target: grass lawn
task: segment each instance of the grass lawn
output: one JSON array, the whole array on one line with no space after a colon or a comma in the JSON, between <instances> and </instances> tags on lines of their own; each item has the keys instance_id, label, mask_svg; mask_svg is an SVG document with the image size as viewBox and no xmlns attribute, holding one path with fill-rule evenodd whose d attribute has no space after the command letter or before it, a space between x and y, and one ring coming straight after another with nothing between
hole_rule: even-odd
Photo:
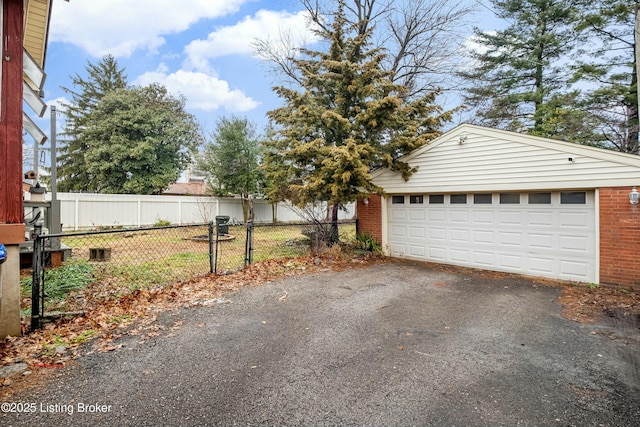
<instances>
[{"instance_id":1,"label":"grass lawn","mask_svg":"<svg viewBox=\"0 0 640 427\"><path fill-rule=\"evenodd\" d=\"M106 234L70 235L62 238L62 243L71 249L71 258L66 261L66 265L81 264L89 267L89 281L82 277L82 286L76 287L66 284L59 285L70 289L71 295L86 287L88 292L94 291L109 299L109 294L122 295L137 289L162 287L208 273L210 268L208 230L206 226L136 231L120 231ZM310 226L302 225L259 225L254 227L253 244L253 263L269 259L303 256L309 252L309 240L302 232ZM229 234L235 238L218 242L213 247L217 254L217 272L221 274L240 270L244 265L246 238L246 228L242 226L229 226ZM340 241L349 243L355 241L355 224L340 225ZM110 257L103 261L90 260L91 248L110 248ZM65 303L58 298L45 300L46 310L64 309ZM23 290L23 307L25 314L30 306L30 287L24 285ZM81 279L69 276L67 282ZM60 277L60 282L65 283L65 277ZM30 279L24 278L25 285ZM60 269L52 269L49 274ZM66 303L74 299L68 298Z\"/></svg>"}]
</instances>

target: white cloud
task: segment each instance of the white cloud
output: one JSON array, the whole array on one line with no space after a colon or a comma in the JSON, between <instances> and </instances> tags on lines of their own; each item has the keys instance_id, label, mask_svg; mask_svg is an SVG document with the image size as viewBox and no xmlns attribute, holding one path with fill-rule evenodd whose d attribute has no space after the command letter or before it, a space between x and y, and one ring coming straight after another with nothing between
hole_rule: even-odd
<instances>
[{"instance_id":1,"label":"white cloud","mask_svg":"<svg viewBox=\"0 0 640 427\"><path fill-rule=\"evenodd\" d=\"M63 114L66 110L65 104L66 105L67 105L71 103L71 101L65 97L56 97L58 98L51 99L45 102L50 107L55 105L57 112L62 112Z\"/></svg>"},{"instance_id":2,"label":"white cloud","mask_svg":"<svg viewBox=\"0 0 640 427\"><path fill-rule=\"evenodd\" d=\"M260 10L254 16L245 18L233 26L227 26L219 28L209 34L206 40L194 40L184 48L187 55L186 67L198 70L208 70L208 61L218 57L236 54L251 55L254 49L252 45L255 40L265 40L279 38L281 34L290 37L292 43L297 47L316 41L317 37L309 30L306 10L295 13Z\"/></svg>"},{"instance_id":3,"label":"white cloud","mask_svg":"<svg viewBox=\"0 0 640 427\"><path fill-rule=\"evenodd\" d=\"M182 70L169 74L166 71L162 65L158 71L144 73L136 79L135 84L144 85L156 82L162 84L172 93L185 95L187 102L187 108L210 112L223 108L230 112L246 112L258 107L260 103L245 95L242 91L230 88L227 82L214 76L199 72L190 72Z\"/></svg>"},{"instance_id":4,"label":"white cloud","mask_svg":"<svg viewBox=\"0 0 640 427\"><path fill-rule=\"evenodd\" d=\"M461 47L462 47L462 52L469 52L482 55L488 53L488 47L480 42L480 38L474 34L467 37L463 43ZM494 36L498 33L495 31L488 31L484 33L486 34Z\"/></svg>"},{"instance_id":5,"label":"white cloud","mask_svg":"<svg viewBox=\"0 0 640 427\"><path fill-rule=\"evenodd\" d=\"M183 2L172 0L81 0L68 2L56 2L53 8L50 35L50 41L66 42L76 45L95 57L111 54L117 57L128 57L138 49L152 51L164 44L163 35L181 32L199 20L221 17L237 11L240 5L251 0L190 0L187 5Z\"/></svg>"}]
</instances>

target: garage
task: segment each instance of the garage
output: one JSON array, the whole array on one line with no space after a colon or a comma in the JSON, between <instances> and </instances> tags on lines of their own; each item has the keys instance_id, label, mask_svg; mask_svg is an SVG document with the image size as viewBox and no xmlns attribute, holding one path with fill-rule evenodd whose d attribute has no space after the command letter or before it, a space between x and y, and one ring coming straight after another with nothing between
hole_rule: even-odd
<instances>
[{"instance_id":1,"label":"garage","mask_svg":"<svg viewBox=\"0 0 640 427\"><path fill-rule=\"evenodd\" d=\"M357 206L359 231L369 233L380 242L383 252L389 256L580 282L640 287L640 264L636 259L640 249L640 205L637 201L640 197L640 156L555 140L467 124L463 124L443 134L426 145L401 158L413 172L406 180L397 170L381 169L372 173L372 180L382 191L359 201Z\"/></svg>"},{"instance_id":2,"label":"garage","mask_svg":"<svg viewBox=\"0 0 640 427\"><path fill-rule=\"evenodd\" d=\"M539 192L473 193L392 195L388 207L390 256L401 257L509 272L587 282L595 282L596 258L595 207L593 191L566 191L562 192Z\"/></svg>"}]
</instances>

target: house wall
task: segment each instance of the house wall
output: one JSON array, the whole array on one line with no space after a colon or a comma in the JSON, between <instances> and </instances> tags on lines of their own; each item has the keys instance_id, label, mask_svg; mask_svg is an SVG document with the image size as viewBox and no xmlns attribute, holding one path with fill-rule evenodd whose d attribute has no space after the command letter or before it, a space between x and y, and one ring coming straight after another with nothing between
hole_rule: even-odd
<instances>
[{"instance_id":1,"label":"house wall","mask_svg":"<svg viewBox=\"0 0 640 427\"><path fill-rule=\"evenodd\" d=\"M601 188L599 192L600 226L600 283L640 288L640 262L638 258L640 251L640 205L630 205L628 195L633 187L615 187L613 188Z\"/></svg>"},{"instance_id":2,"label":"house wall","mask_svg":"<svg viewBox=\"0 0 640 427\"><path fill-rule=\"evenodd\" d=\"M373 174L373 183L385 189L386 194L478 192L581 189L627 185L636 185L640 163L640 157L576 144L468 125L464 125L441 136L425 146L401 159L418 170L406 182L399 173L389 170L381 170Z\"/></svg>"},{"instance_id":3,"label":"house wall","mask_svg":"<svg viewBox=\"0 0 640 427\"><path fill-rule=\"evenodd\" d=\"M379 243L383 244L383 218L382 214L383 210L382 201L382 197L378 195L370 195L368 198L368 204L365 204L362 200L358 200L356 209L358 221L358 231L364 233L370 233Z\"/></svg>"}]
</instances>

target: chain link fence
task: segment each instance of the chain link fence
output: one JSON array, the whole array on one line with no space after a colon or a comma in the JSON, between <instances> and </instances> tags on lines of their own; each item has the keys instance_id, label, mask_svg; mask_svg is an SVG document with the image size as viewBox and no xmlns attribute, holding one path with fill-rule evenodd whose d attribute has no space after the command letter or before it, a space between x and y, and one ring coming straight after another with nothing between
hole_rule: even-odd
<instances>
[{"instance_id":1,"label":"chain link fence","mask_svg":"<svg viewBox=\"0 0 640 427\"><path fill-rule=\"evenodd\" d=\"M190 225L118 230L105 230L80 233L41 235L37 226L31 248L31 274L24 274L22 281L24 300L31 296L31 308L23 307L25 315L30 315L32 329L40 328L44 313L82 306L83 300L70 304L68 295L90 287L93 300L106 299L140 290L163 287L209 273L230 274L253 262L259 262L267 259L303 256L318 248L318 236L330 225L303 223L256 224L239 225L235 221ZM355 241L356 229L355 220L339 223L340 242Z\"/></svg>"}]
</instances>

